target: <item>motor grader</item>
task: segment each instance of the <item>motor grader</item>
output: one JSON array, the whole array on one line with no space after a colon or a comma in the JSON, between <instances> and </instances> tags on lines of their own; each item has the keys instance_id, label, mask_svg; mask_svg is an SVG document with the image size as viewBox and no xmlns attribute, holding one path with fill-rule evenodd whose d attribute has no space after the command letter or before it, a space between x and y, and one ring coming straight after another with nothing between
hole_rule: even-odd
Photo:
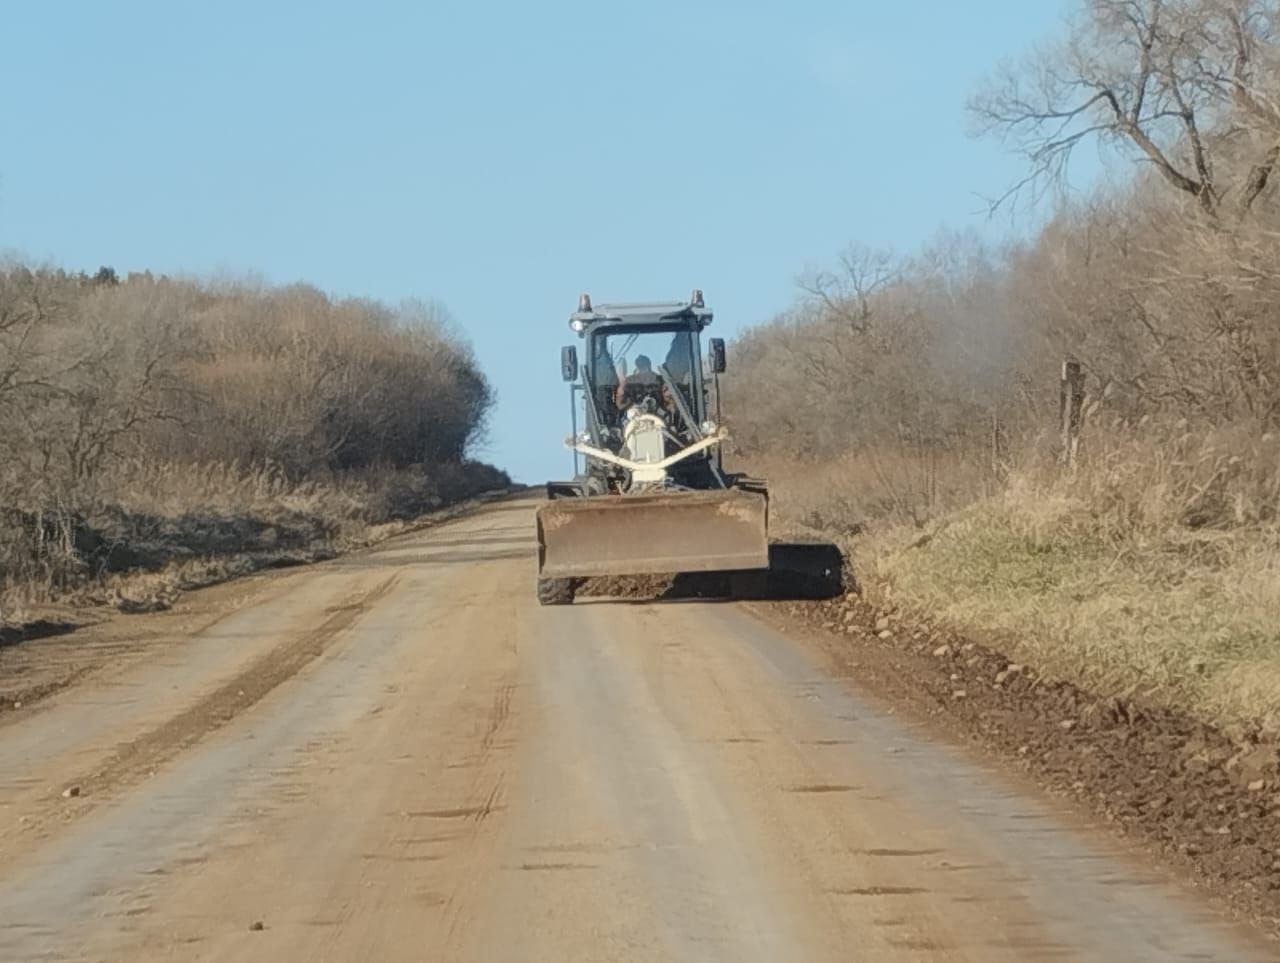
<instances>
[{"instance_id":1,"label":"motor grader","mask_svg":"<svg viewBox=\"0 0 1280 963\"><path fill-rule=\"evenodd\" d=\"M699 290L686 301L593 304L585 294L568 321L584 349L566 345L561 354L562 378L571 384L572 433L564 444L574 452L574 478L547 483L547 500L537 511L538 572L537 593L542 604L569 604L584 580L591 577L722 572L758 574L769 569L768 496L764 482L725 471L722 455L727 433L720 423L719 378L727 366L723 339L710 338L704 356L701 333L713 320Z\"/></svg>"}]
</instances>

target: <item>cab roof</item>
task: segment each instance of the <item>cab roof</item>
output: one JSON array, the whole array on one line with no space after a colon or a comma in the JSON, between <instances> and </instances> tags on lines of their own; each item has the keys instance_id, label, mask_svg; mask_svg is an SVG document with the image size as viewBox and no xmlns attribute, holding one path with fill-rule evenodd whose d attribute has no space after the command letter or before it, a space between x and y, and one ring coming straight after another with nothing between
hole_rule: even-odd
<instances>
[{"instance_id":1,"label":"cab roof","mask_svg":"<svg viewBox=\"0 0 1280 963\"><path fill-rule=\"evenodd\" d=\"M713 312L706 308L699 293L696 298L688 301L646 301L605 303L592 307L589 299L585 298L579 309L570 316L570 326L581 333L587 328L602 324L622 324L629 325L664 324L673 321L694 321L700 329L711 324Z\"/></svg>"}]
</instances>

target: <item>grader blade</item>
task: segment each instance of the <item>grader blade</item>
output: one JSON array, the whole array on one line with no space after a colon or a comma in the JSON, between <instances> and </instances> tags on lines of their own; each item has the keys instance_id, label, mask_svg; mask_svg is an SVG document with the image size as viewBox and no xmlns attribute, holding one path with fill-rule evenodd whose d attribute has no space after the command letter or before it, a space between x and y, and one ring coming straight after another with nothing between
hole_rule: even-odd
<instances>
[{"instance_id":1,"label":"grader blade","mask_svg":"<svg viewBox=\"0 0 1280 963\"><path fill-rule=\"evenodd\" d=\"M757 569L768 568L767 495L761 491L728 490L673 492L650 495L603 496L555 499L542 505L537 514L539 578L561 578Z\"/></svg>"}]
</instances>

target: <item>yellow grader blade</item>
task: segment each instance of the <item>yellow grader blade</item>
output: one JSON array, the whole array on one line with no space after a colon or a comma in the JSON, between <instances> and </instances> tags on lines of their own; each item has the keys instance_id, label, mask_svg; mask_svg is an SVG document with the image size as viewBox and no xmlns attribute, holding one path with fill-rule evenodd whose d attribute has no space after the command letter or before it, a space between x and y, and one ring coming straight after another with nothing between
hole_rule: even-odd
<instances>
[{"instance_id":1,"label":"yellow grader blade","mask_svg":"<svg viewBox=\"0 0 1280 963\"><path fill-rule=\"evenodd\" d=\"M643 495L616 495L555 499L541 506L537 514L539 577L549 578L678 573L768 568L769 560L766 493L731 489L714 491L690 491Z\"/></svg>"}]
</instances>

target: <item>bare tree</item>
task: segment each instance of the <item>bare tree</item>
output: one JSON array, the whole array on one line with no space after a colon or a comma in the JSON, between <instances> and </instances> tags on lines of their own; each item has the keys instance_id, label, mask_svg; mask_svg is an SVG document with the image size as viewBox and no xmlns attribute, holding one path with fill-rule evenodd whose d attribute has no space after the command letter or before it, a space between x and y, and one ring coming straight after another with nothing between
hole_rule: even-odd
<instances>
[{"instance_id":1,"label":"bare tree","mask_svg":"<svg viewBox=\"0 0 1280 963\"><path fill-rule=\"evenodd\" d=\"M53 389L59 362L48 357L46 342L50 328L66 322L70 314L66 284L52 272L29 269L20 265L0 265L0 405Z\"/></svg>"},{"instance_id":2,"label":"bare tree","mask_svg":"<svg viewBox=\"0 0 1280 963\"><path fill-rule=\"evenodd\" d=\"M900 266L892 252L885 249L875 249L856 243L848 246L839 257L839 268L816 271L801 277L797 282L799 286L823 312L837 319L852 333L865 333L870 326L874 296L895 280L900 275Z\"/></svg>"},{"instance_id":3,"label":"bare tree","mask_svg":"<svg viewBox=\"0 0 1280 963\"><path fill-rule=\"evenodd\" d=\"M1027 188L1038 190L1063 181L1075 149L1091 139L1138 157L1178 192L1194 199L1204 213L1217 219L1227 198L1234 193L1238 210L1247 211L1265 189L1280 155L1280 111L1271 92L1276 74L1276 5L1274 0L1087 0L1063 41L1037 49L1020 63L1004 66L969 103L979 133L999 135L1029 160L1028 175L996 201L996 206ZM1241 151L1247 155L1239 165L1222 163Z\"/></svg>"}]
</instances>

